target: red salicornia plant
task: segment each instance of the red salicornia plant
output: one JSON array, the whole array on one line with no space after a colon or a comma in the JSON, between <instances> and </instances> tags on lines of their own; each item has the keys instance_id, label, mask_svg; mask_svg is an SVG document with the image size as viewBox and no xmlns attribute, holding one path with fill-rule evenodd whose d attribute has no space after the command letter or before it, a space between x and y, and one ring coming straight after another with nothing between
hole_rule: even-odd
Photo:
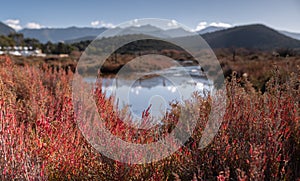
<instances>
[{"instance_id":1,"label":"red salicornia plant","mask_svg":"<svg viewBox=\"0 0 300 181\"><path fill-rule=\"evenodd\" d=\"M17 66L7 57L0 57L0 180L61 180L65 179L84 180L181 180L295 180L300 178L300 126L299 122L300 84L299 72L291 73L287 76L282 76L275 67L274 74L267 84L265 93L255 91L246 77L238 78L234 75L226 82L227 92L227 107L223 122L218 133L211 144L203 149L197 148L211 108L209 96L205 98L197 97L199 113L198 123L191 138L175 153L160 161L148 164L132 165L118 162L106 157L93 148L84 138L76 123L72 100L71 84L73 73L65 70L50 68L46 65L34 66ZM113 134L126 141L141 144L153 143L174 129L180 113L174 104L173 110L165 117L163 125L154 127L149 130L135 129L124 123L121 118L122 112L114 111L112 103L114 97L106 98L101 89L101 85L96 85L94 95L101 119L105 122L105 126ZM146 110L143 115L146 123L149 112Z\"/></svg>"}]
</instances>

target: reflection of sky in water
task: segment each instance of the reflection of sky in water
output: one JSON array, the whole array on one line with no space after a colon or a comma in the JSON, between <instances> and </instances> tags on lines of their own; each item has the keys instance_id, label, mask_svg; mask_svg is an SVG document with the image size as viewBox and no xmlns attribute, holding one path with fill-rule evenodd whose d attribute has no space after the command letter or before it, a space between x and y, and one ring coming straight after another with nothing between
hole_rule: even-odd
<instances>
[{"instance_id":1,"label":"reflection of sky in water","mask_svg":"<svg viewBox=\"0 0 300 181\"><path fill-rule=\"evenodd\" d=\"M155 73L161 76L158 76L146 79L130 80L120 77L118 79L108 78L102 78L103 89L106 93L107 97L113 94L118 98L119 108L121 109L125 105L129 105L133 117L134 116L141 117L143 111L149 107L152 102L152 106L150 112L159 117L165 113L166 109L169 109L170 107L169 103L175 101L181 102L184 100L190 100L194 92L197 91L200 96L203 96L203 90L211 91L211 84L202 74L199 67L193 66L189 67L173 67L169 69L162 71L157 71ZM88 82L94 82L96 79L84 79ZM161 109L157 108L158 104ZM158 112L162 112L160 116ZM144 75L139 76L143 77Z\"/></svg>"},{"instance_id":2,"label":"reflection of sky in water","mask_svg":"<svg viewBox=\"0 0 300 181\"><path fill-rule=\"evenodd\" d=\"M137 80L132 86L130 89L128 96L130 105L130 107L132 110L132 112L138 115L141 115L141 112L149 106L150 106L150 101L153 96L157 96L158 95L164 99L167 105L163 106L169 108L168 103L174 100L178 100L181 96L180 92L178 90L175 86L172 86L170 82L166 81L169 85L164 86L162 85L157 85L149 88L147 88L140 85L139 84ZM150 108L153 109L153 108L154 107Z\"/></svg>"}]
</instances>

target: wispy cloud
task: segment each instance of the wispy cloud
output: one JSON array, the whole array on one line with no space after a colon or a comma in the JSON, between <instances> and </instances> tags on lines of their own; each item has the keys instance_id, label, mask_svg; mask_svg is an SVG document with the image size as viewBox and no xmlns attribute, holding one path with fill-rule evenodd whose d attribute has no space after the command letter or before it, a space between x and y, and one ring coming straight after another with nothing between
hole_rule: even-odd
<instances>
[{"instance_id":1,"label":"wispy cloud","mask_svg":"<svg viewBox=\"0 0 300 181\"><path fill-rule=\"evenodd\" d=\"M107 23L103 21L95 20L97 21L93 21L89 24L91 24L91 26L96 27L100 27L111 28L115 28L115 25L111 23Z\"/></svg>"},{"instance_id":2,"label":"wispy cloud","mask_svg":"<svg viewBox=\"0 0 300 181\"><path fill-rule=\"evenodd\" d=\"M221 27L225 28L229 28L233 25L226 23L218 22L214 22L209 24L211 25L209 26Z\"/></svg>"},{"instance_id":3,"label":"wispy cloud","mask_svg":"<svg viewBox=\"0 0 300 181\"><path fill-rule=\"evenodd\" d=\"M168 22L167 26L171 28L175 28L179 27L179 25L177 21L175 20L170 20L172 21Z\"/></svg>"},{"instance_id":4,"label":"wispy cloud","mask_svg":"<svg viewBox=\"0 0 300 181\"><path fill-rule=\"evenodd\" d=\"M91 22L91 26L96 27L100 24L100 21L96 20L98 21L93 21Z\"/></svg>"},{"instance_id":5,"label":"wispy cloud","mask_svg":"<svg viewBox=\"0 0 300 181\"><path fill-rule=\"evenodd\" d=\"M20 24L20 20L16 19L8 19L3 22L12 28L16 30L17 30L17 31L22 29L22 26Z\"/></svg>"},{"instance_id":6,"label":"wispy cloud","mask_svg":"<svg viewBox=\"0 0 300 181\"><path fill-rule=\"evenodd\" d=\"M201 22L197 25L195 29L192 30L195 31L199 31L205 28L210 26L219 27L228 28L232 27L232 25L227 23L221 22L213 22L209 23L204 21L202 22Z\"/></svg>"},{"instance_id":7,"label":"wispy cloud","mask_svg":"<svg viewBox=\"0 0 300 181\"><path fill-rule=\"evenodd\" d=\"M208 23L204 21L202 22L200 22L193 31L199 31L207 27Z\"/></svg>"},{"instance_id":8,"label":"wispy cloud","mask_svg":"<svg viewBox=\"0 0 300 181\"><path fill-rule=\"evenodd\" d=\"M33 29L40 29L44 27L44 26L41 25L37 23L33 22L30 22L26 24L26 28Z\"/></svg>"},{"instance_id":9,"label":"wispy cloud","mask_svg":"<svg viewBox=\"0 0 300 181\"><path fill-rule=\"evenodd\" d=\"M138 19L133 19L135 20L131 20L129 23L130 26L140 27L142 25L140 24L139 23Z\"/></svg>"}]
</instances>

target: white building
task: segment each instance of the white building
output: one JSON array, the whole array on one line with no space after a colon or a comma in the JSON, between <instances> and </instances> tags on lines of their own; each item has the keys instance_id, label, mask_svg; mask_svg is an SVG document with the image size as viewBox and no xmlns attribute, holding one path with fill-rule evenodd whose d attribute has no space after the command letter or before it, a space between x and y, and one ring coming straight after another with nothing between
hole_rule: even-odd
<instances>
[{"instance_id":1,"label":"white building","mask_svg":"<svg viewBox=\"0 0 300 181\"><path fill-rule=\"evenodd\" d=\"M0 45L0 55L4 54L8 54L16 56L32 56L45 57L46 55L45 53L44 55L40 49L33 50L33 47L29 46L31 47L24 46L26 47L19 46L9 47L11 46L5 47L1 47Z\"/></svg>"}]
</instances>

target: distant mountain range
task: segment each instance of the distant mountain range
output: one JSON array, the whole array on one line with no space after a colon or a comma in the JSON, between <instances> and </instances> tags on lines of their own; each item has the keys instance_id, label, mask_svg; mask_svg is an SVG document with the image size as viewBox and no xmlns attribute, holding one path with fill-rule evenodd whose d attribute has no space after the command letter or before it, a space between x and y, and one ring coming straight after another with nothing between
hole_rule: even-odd
<instances>
[{"instance_id":1,"label":"distant mountain range","mask_svg":"<svg viewBox=\"0 0 300 181\"><path fill-rule=\"evenodd\" d=\"M7 35L11 33L14 33L16 31L14 29L5 24L1 22L0 23L0 35Z\"/></svg>"},{"instance_id":2,"label":"distant mountain range","mask_svg":"<svg viewBox=\"0 0 300 181\"><path fill-rule=\"evenodd\" d=\"M226 29L218 27L208 27L197 33L201 35L213 49L220 48L242 48L264 50L272 50L280 48L300 48L300 41L285 35L280 32L261 24L252 24L250 25L238 26ZM177 29L171 29L173 34L167 33L171 30L162 30L155 27L143 27L148 31L150 36L162 37L166 38L175 39L181 42L185 42L191 45L199 46L198 43L194 41L198 38L194 38L194 34L179 28ZM135 27L133 28L121 30L123 35L128 34L137 34L143 31L138 32L140 27Z\"/></svg>"},{"instance_id":3,"label":"distant mountain range","mask_svg":"<svg viewBox=\"0 0 300 181\"><path fill-rule=\"evenodd\" d=\"M143 34L143 32L145 32L150 36L162 38L171 38L188 36L192 35L192 33L182 28L169 29L165 30L159 28L151 25L145 25L141 26L134 26L125 28L120 30L118 35L137 34Z\"/></svg>"},{"instance_id":4,"label":"distant mountain range","mask_svg":"<svg viewBox=\"0 0 300 181\"><path fill-rule=\"evenodd\" d=\"M120 36L127 35L132 35L136 34L136 35L145 33L146 32L149 36L161 38L170 38L181 37L190 36L194 34L194 33L188 31L183 29L184 28L177 28L173 29L163 30L157 27L150 25L146 25L142 26L138 26L140 27L134 26L125 28L121 29L121 28L110 29L110 30L106 35L104 34L103 36L111 36L116 35ZM93 40L97 37L95 36L85 36L83 37L82 37L74 39L68 39L64 41L67 43L73 43L88 40Z\"/></svg>"},{"instance_id":5,"label":"distant mountain range","mask_svg":"<svg viewBox=\"0 0 300 181\"><path fill-rule=\"evenodd\" d=\"M59 42L63 42L66 40L75 39L87 36L96 36L105 31L107 29L105 28L84 28L75 27L71 27L67 28L52 28L32 29L24 29L18 32L24 34L24 37L33 38L38 39L40 42L45 43L49 41L56 43Z\"/></svg>"},{"instance_id":6,"label":"distant mountain range","mask_svg":"<svg viewBox=\"0 0 300 181\"><path fill-rule=\"evenodd\" d=\"M70 27L68 28L53 28L31 29L24 29L18 32L23 33L25 37L28 37L38 39L40 42L45 43L49 41L56 43L59 42L66 42L70 43L83 40L91 40L100 34L104 32L108 28L86 28ZM134 26L121 29L122 28L115 28L110 30L110 36L115 34L120 36L130 34L141 34L146 31L149 35L157 37L167 37L171 38L174 37L190 35L191 33L181 28L165 30L163 30L157 27L149 25L145 25L143 26Z\"/></svg>"},{"instance_id":7,"label":"distant mountain range","mask_svg":"<svg viewBox=\"0 0 300 181\"><path fill-rule=\"evenodd\" d=\"M300 48L300 41L284 35L279 32L264 25L260 24L249 25L239 26L218 31L211 33L207 33L202 35L202 36L212 48L227 48L231 47L240 48L246 48L255 49L270 50L278 48Z\"/></svg>"},{"instance_id":8,"label":"distant mountain range","mask_svg":"<svg viewBox=\"0 0 300 181\"><path fill-rule=\"evenodd\" d=\"M222 48L239 47L269 50L277 48L300 48L300 34L283 31L278 31L261 24L254 24L250 25L238 26L226 29L221 27L217 27L211 26L196 32L204 38L212 48ZM93 40L100 34L104 32L108 28L88 28L71 27L67 28L53 28L31 29L24 29L19 32L24 34L25 37L34 38L44 43L50 41L55 43L61 41L67 43L73 43L88 40ZM156 37L173 38L184 38L186 41L193 42L192 33L181 28L164 30L151 25L144 25L142 26L133 26L125 28L118 28L110 29L110 33L109 36L117 35L119 36L131 34L141 34L147 31L147 35ZM13 29L2 23L0 23L0 34L8 35L11 32L15 32Z\"/></svg>"},{"instance_id":9,"label":"distant mountain range","mask_svg":"<svg viewBox=\"0 0 300 181\"><path fill-rule=\"evenodd\" d=\"M68 28L53 28L31 29L24 29L19 32L25 35L23 36L37 39L41 42L45 43L49 41L56 43L57 42L64 42L71 43L80 41L85 40L93 40L97 36L107 30L107 28L86 28L70 27ZM182 28L169 29L165 30L159 28L151 25L145 25L141 26L133 26L125 28L115 28L110 30L110 35L116 34L117 35L137 34L141 34L146 31L148 35L156 37L172 38L179 37L188 36L192 35L192 33ZM209 33L222 30L225 28L211 26L197 32L195 33L202 34Z\"/></svg>"}]
</instances>

